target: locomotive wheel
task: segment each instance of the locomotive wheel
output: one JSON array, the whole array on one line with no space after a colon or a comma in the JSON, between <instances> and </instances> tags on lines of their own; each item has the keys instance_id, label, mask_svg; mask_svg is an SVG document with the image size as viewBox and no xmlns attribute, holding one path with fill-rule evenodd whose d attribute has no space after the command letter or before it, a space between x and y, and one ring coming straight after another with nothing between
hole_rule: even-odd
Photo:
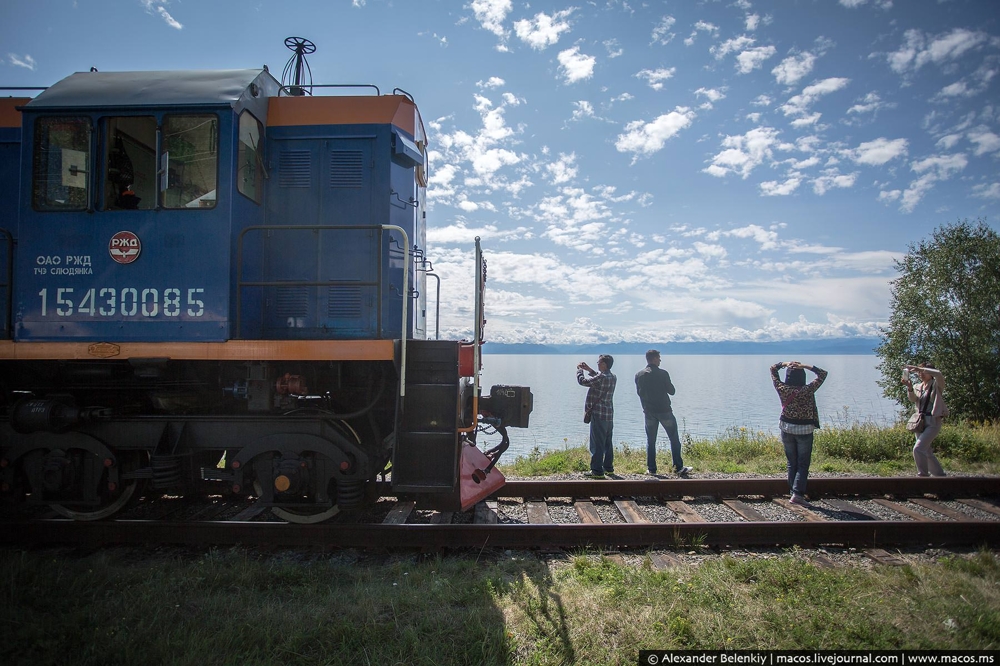
<instances>
[{"instance_id":1,"label":"locomotive wheel","mask_svg":"<svg viewBox=\"0 0 1000 666\"><path fill-rule=\"evenodd\" d=\"M139 495L135 492L139 489L140 481L134 479L111 491L107 490L106 486L101 493L102 504L96 507L67 504L59 504L53 503L49 505L52 510L65 517L79 521L92 521L104 519L114 515L126 507L134 499L138 499ZM126 472L133 471L139 467L139 461L137 457L131 457L122 462L122 470Z\"/></svg>"},{"instance_id":2,"label":"locomotive wheel","mask_svg":"<svg viewBox=\"0 0 1000 666\"><path fill-rule=\"evenodd\" d=\"M277 517L290 523L305 524L313 524L325 521L340 513L340 509L338 505L333 505L332 507L326 508L304 506L300 508L272 507L271 512ZM253 483L255 493L259 498L262 493L262 488L260 482L255 480Z\"/></svg>"},{"instance_id":3,"label":"locomotive wheel","mask_svg":"<svg viewBox=\"0 0 1000 666\"><path fill-rule=\"evenodd\" d=\"M124 508L134 496L138 485L138 481L133 480L115 492L108 498L108 503L96 509L89 507L85 509L74 509L72 505L50 504L51 509L65 517L80 521L91 521L104 519L115 514Z\"/></svg>"},{"instance_id":4,"label":"locomotive wheel","mask_svg":"<svg viewBox=\"0 0 1000 666\"><path fill-rule=\"evenodd\" d=\"M335 505L325 510L313 509L305 507L301 509L294 509L275 507L272 508L272 513L276 516L291 523L306 524L318 523L327 520L340 512L339 505Z\"/></svg>"}]
</instances>

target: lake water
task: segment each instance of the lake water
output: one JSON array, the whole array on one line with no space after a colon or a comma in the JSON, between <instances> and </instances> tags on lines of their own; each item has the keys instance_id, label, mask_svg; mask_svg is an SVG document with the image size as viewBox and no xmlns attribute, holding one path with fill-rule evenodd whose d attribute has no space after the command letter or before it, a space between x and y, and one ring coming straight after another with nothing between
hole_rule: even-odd
<instances>
[{"instance_id":1,"label":"lake water","mask_svg":"<svg viewBox=\"0 0 1000 666\"><path fill-rule=\"evenodd\" d=\"M732 427L742 427L776 434L780 403L770 378L769 365L783 359L760 355L685 355L662 357L661 368L668 370L677 395L670 397L681 435L686 432L696 439L716 437ZM576 383L576 365L583 360L596 369L597 359L570 355L522 355L484 354L481 382L485 395L493 384L530 385L535 400L529 429L510 428L511 447L505 455L508 460L527 454L536 446L543 451L587 444L590 427L582 421L586 388ZM795 359L827 369L829 376L816 395L822 426L871 421L881 426L893 423L901 406L882 396L876 356L848 355L820 355ZM614 441L618 446L622 441L641 448L645 445L642 409L635 391L634 374L646 366L644 355L617 355L612 370L618 379L615 397ZM657 441L669 447L662 427ZM808 382L815 376L807 371Z\"/></svg>"}]
</instances>

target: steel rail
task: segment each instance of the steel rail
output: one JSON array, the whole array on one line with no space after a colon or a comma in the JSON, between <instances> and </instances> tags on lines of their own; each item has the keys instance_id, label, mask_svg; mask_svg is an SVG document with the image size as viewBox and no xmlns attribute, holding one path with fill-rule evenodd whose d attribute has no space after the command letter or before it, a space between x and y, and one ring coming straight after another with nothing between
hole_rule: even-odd
<instances>
[{"instance_id":1,"label":"steel rail","mask_svg":"<svg viewBox=\"0 0 1000 666\"><path fill-rule=\"evenodd\" d=\"M787 482L784 478L724 479L651 479L645 480L623 480L509 481L495 493L494 497L606 497L610 496L665 497L700 496L729 497L757 495L771 497L789 494ZM809 478L808 496L893 495L907 495L920 496L925 494L973 496L977 495L1000 494L1000 477L969 477L950 476L925 478L911 477L831 477ZM386 495L394 494L387 490Z\"/></svg>"},{"instance_id":2,"label":"steel rail","mask_svg":"<svg viewBox=\"0 0 1000 666\"><path fill-rule=\"evenodd\" d=\"M279 545L283 547L316 547L401 549L584 547L618 548L736 545L744 546L835 545L871 548L893 545L962 546L1000 546L1000 521L910 521L775 522L600 524L433 525L337 524L294 525L285 523L208 521L200 522L127 521L89 522L47 519L18 523L5 523L0 530L0 543L25 545L64 543L89 546L132 544L242 545Z\"/></svg>"}]
</instances>

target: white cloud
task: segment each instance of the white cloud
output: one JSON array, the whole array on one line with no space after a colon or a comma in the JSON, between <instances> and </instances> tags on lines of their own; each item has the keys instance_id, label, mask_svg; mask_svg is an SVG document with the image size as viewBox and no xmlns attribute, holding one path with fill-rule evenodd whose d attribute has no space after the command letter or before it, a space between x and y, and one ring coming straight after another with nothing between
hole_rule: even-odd
<instances>
[{"instance_id":1,"label":"white cloud","mask_svg":"<svg viewBox=\"0 0 1000 666\"><path fill-rule=\"evenodd\" d=\"M624 51L621 47L617 39L612 38L612 39L604 41L603 43L608 53L608 57L612 59L623 55Z\"/></svg>"},{"instance_id":2,"label":"white cloud","mask_svg":"<svg viewBox=\"0 0 1000 666\"><path fill-rule=\"evenodd\" d=\"M755 31L759 24L761 17L757 14L748 14L745 18L745 24L746 30L751 31Z\"/></svg>"},{"instance_id":3,"label":"white cloud","mask_svg":"<svg viewBox=\"0 0 1000 666\"><path fill-rule=\"evenodd\" d=\"M710 51L717 59L721 59L730 53L742 51L750 47L755 43L755 39L744 35L739 37L727 40L721 44L711 47Z\"/></svg>"},{"instance_id":4,"label":"white cloud","mask_svg":"<svg viewBox=\"0 0 1000 666\"><path fill-rule=\"evenodd\" d=\"M737 64L736 66L739 73L746 74L762 66L764 61L773 56L776 52L775 46L762 46L749 49L740 53L736 58Z\"/></svg>"},{"instance_id":5,"label":"white cloud","mask_svg":"<svg viewBox=\"0 0 1000 666\"><path fill-rule=\"evenodd\" d=\"M833 188L850 188L855 184L858 174L857 172L849 174L840 174L833 170L817 178L813 182L813 189L815 193L822 196L829 190Z\"/></svg>"},{"instance_id":6,"label":"white cloud","mask_svg":"<svg viewBox=\"0 0 1000 666\"><path fill-rule=\"evenodd\" d=\"M565 154L559 154L559 160L548 164L544 167L549 174L551 183L556 185L568 182L577 176L578 169L574 164L576 157L575 153Z\"/></svg>"},{"instance_id":7,"label":"white cloud","mask_svg":"<svg viewBox=\"0 0 1000 666\"><path fill-rule=\"evenodd\" d=\"M815 125L819 120L822 114L818 112L813 113L794 120L790 123L792 127L797 128L805 127L811 125Z\"/></svg>"},{"instance_id":8,"label":"white cloud","mask_svg":"<svg viewBox=\"0 0 1000 666\"><path fill-rule=\"evenodd\" d=\"M698 32L706 32L712 35L716 35L719 29L716 25L699 19L695 24L690 36L684 40L684 45L691 46L695 42Z\"/></svg>"},{"instance_id":9,"label":"white cloud","mask_svg":"<svg viewBox=\"0 0 1000 666\"><path fill-rule=\"evenodd\" d=\"M715 232L709 235L712 239L721 236L744 238L748 238L753 240L758 243L761 250L770 250L777 249L778 245L778 236L776 232L772 230L768 230L756 224L751 224L746 226L725 231Z\"/></svg>"},{"instance_id":10,"label":"white cloud","mask_svg":"<svg viewBox=\"0 0 1000 666\"><path fill-rule=\"evenodd\" d=\"M795 191L802 182L802 178L797 176L792 176L782 183L775 181L769 181L761 182L759 187L763 196L786 196Z\"/></svg>"},{"instance_id":11,"label":"white cloud","mask_svg":"<svg viewBox=\"0 0 1000 666\"><path fill-rule=\"evenodd\" d=\"M537 13L533 19L526 19L517 21L513 24L516 35L533 49L542 50L558 42L561 34L570 30L571 26L566 20L576 9L572 8L557 12L550 16L544 13Z\"/></svg>"},{"instance_id":12,"label":"white cloud","mask_svg":"<svg viewBox=\"0 0 1000 666\"><path fill-rule=\"evenodd\" d=\"M870 0L839 0L839 2L842 6L853 9L867 4ZM893 0L871 0L874 7L885 10L892 8L893 4Z\"/></svg>"},{"instance_id":13,"label":"white cloud","mask_svg":"<svg viewBox=\"0 0 1000 666\"><path fill-rule=\"evenodd\" d=\"M731 173L739 173L745 180L754 169L768 159L772 158L773 150L778 144L778 130L770 127L758 127L742 135L728 135L722 140L721 144L724 149L712 158L712 164L702 171L717 177L721 177Z\"/></svg>"},{"instance_id":14,"label":"white cloud","mask_svg":"<svg viewBox=\"0 0 1000 666\"><path fill-rule=\"evenodd\" d=\"M962 134L950 134L940 138L935 145L940 148L945 150L949 150L959 143L962 137Z\"/></svg>"},{"instance_id":15,"label":"white cloud","mask_svg":"<svg viewBox=\"0 0 1000 666\"><path fill-rule=\"evenodd\" d=\"M793 85L810 73L814 66L816 60L816 56L809 52L804 52L797 55L793 55L786 58L776 67L772 71L778 83L784 85Z\"/></svg>"},{"instance_id":16,"label":"white cloud","mask_svg":"<svg viewBox=\"0 0 1000 666\"><path fill-rule=\"evenodd\" d=\"M696 114L688 108L677 106L675 110L660 116L648 123L639 120L631 122L625 127L625 133L621 134L616 141L616 147L619 152L632 152L635 158L652 154L662 149L667 141L681 131L691 125Z\"/></svg>"},{"instance_id":17,"label":"white cloud","mask_svg":"<svg viewBox=\"0 0 1000 666\"><path fill-rule=\"evenodd\" d=\"M502 27L507 15L512 9L511 0L472 0L470 6L476 19L484 29L500 38L500 42L496 48L501 51L507 51L505 44L508 32Z\"/></svg>"},{"instance_id":18,"label":"white cloud","mask_svg":"<svg viewBox=\"0 0 1000 666\"><path fill-rule=\"evenodd\" d=\"M557 194L546 197L526 211L533 218L548 225L542 236L559 245L581 252L590 252L596 254L604 254L613 243L614 228L608 226L617 219L606 199L588 194L582 188L565 187Z\"/></svg>"},{"instance_id":19,"label":"white cloud","mask_svg":"<svg viewBox=\"0 0 1000 666\"><path fill-rule=\"evenodd\" d=\"M596 63L595 57L580 53L578 45L559 53L557 57L561 67L566 84L574 83L578 81L588 79L592 77Z\"/></svg>"},{"instance_id":20,"label":"white cloud","mask_svg":"<svg viewBox=\"0 0 1000 666\"><path fill-rule=\"evenodd\" d=\"M170 4L168 0L140 0L142 4L146 9L147 13L159 15L169 27L179 30L183 29L183 25L173 18L164 5Z\"/></svg>"},{"instance_id":21,"label":"white cloud","mask_svg":"<svg viewBox=\"0 0 1000 666\"><path fill-rule=\"evenodd\" d=\"M573 104L576 108L573 112L571 120L575 121L579 121L589 117L596 117L594 109L591 103L584 100L573 102Z\"/></svg>"},{"instance_id":22,"label":"white cloud","mask_svg":"<svg viewBox=\"0 0 1000 666\"><path fill-rule=\"evenodd\" d=\"M957 59L967 52L978 47L990 39L986 33L962 28L956 28L947 33L933 38L916 29L907 30L904 34L904 43L898 50L888 54L887 59L892 70L901 74L919 69L924 65L931 62L938 64Z\"/></svg>"},{"instance_id":23,"label":"white cloud","mask_svg":"<svg viewBox=\"0 0 1000 666\"><path fill-rule=\"evenodd\" d=\"M994 200L1000 200L1000 181L988 184L981 184L975 185L972 189L972 196L979 198Z\"/></svg>"},{"instance_id":24,"label":"white cloud","mask_svg":"<svg viewBox=\"0 0 1000 666\"><path fill-rule=\"evenodd\" d=\"M967 137L972 143L977 144L973 155L978 156L991 152L1000 151L1000 136L990 130L985 126L980 126L968 132Z\"/></svg>"},{"instance_id":25,"label":"white cloud","mask_svg":"<svg viewBox=\"0 0 1000 666\"><path fill-rule=\"evenodd\" d=\"M676 68L661 68L654 70L645 69L635 74L636 78L646 79L648 86L654 90L661 90L663 87L663 81L673 77L674 73L676 72Z\"/></svg>"},{"instance_id":26,"label":"white cloud","mask_svg":"<svg viewBox=\"0 0 1000 666\"><path fill-rule=\"evenodd\" d=\"M482 89L491 88L496 88L505 85L505 80L499 77L493 76L484 82L482 81L477 82L476 86Z\"/></svg>"},{"instance_id":27,"label":"white cloud","mask_svg":"<svg viewBox=\"0 0 1000 666\"><path fill-rule=\"evenodd\" d=\"M817 101L820 97L840 90L848 85L851 79L839 77L832 77L818 81L804 88L800 94L794 96L778 108L787 116L809 116L809 107ZM818 120L818 115L812 121L806 124L811 124Z\"/></svg>"},{"instance_id":28,"label":"white cloud","mask_svg":"<svg viewBox=\"0 0 1000 666\"><path fill-rule=\"evenodd\" d=\"M964 169L968 163L967 157L961 153L943 155L936 155L911 163L911 170L922 175L912 182L902 194L900 210L908 213L913 211L917 205L936 182L946 180Z\"/></svg>"},{"instance_id":29,"label":"white cloud","mask_svg":"<svg viewBox=\"0 0 1000 666\"><path fill-rule=\"evenodd\" d=\"M911 182L907 189L902 193L900 210L907 213L912 212L928 191L932 188L936 178L931 174L927 174Z\"/></svg>"},{"instance_id":30,"label":"white cloud","mask_svg":"<svg viewBox=\"0 0 1000 666\"><path fill-rule=\"evenodd\" d=\"M505 93L500 96L503 101L498 105L482 94L473 95L475 109L481 117L482 125L474 135L459 128L448 133L442 125L450 116L429 123L437 138L429 154L432 169L428 191L428 207L432 209L438 204L457 206L466 211L496 209L490 199L498 190L517 198L525 188L533 185L527 175L532 169L520 166L529 158L513 149L517 146L522 128L514 129L506 124L505 113L508 106L520 105L520 99Z\"/></svg>"},{"instance_id":31,"label":"white cloud","mask_svg":"<svg viewBox=\"0 0 1000 666\"><path fill-rule=\"evenodd\" d=\"M880 166L897 157L906 155L908 146L908 140L904 138L890 140L883 137L871 141L862 143L855 149L846 151L846 156L857 164Z\"/></svg>"},{"instance_id":32,"label":"white cloud","mask_svg":"<svg viewBox=\"0 0 1000 666\"><path fill-rule=\"evenodd\" d=\"M677 20L673 17L668 15L663 17L652 32L651 39L653 44L658 43L664 45L668 44L676 35L669 31Z\"/></svg>"},{"instance_id":33,"label":"white cloud","mask_svg":"<svg viewBox=\"0 0 1000 666\"><path fill-rule=\"evenodd\" d=\"M695 91L696 96L705 96L708 100L713 103L725 98L725 94L724 91L713 89L709 89L702 87Z\"/></svg>"},{"instance_id":34,"label":"white cloud","mask_svg":"<svg viewBox=\"0 0 1000 666\"><path fill-rule=\"evenodd\" d=\"M941 179L945 179L949 178L965 168L968 164L968 160L964 154L960 153L955 154L931 156L922 160L911 163L911 169L918 173L930 173L934 174Z\"/></svg>"},{"instance_id":35,"label":"white cloud","mask_svg":"<svg viewBox=\"0 0 1000 666\"><path fill-rule=\"evenodd\" d=\"M847 114L863 114L868 113L877 114L878 110L894 108L897 104L883 102L878 93L873 91L856 100L856 103L847 110Z\"/></svg>"},{"instance_id":36,"label":"white cloud","mask_svg":"<svg viewBox=\"0 0 1000 666\"><path fill-rule=\"evenodd\" d=\"M29 70L34 71L36 64L35 60L31 55L25 54L23 58L13 53L8 54L9 61L11 65L24 68Z\"/></svg>"},{"instance_id":37,"label":"white cloud","mask_svg":"<svg viewBox=\"0 0 1000 666\"><path fill-rule=\"evenodd\" d=\"M491 241L499 241L503 242L530 236L527 229L523 227L511 230L502 231L495 225L488 224L476 227L469 227L465 219L459 218L454 223L444 226L428 226L427 233L427 242L432 245L471 244L477 236L484 240Z\"/></svg>"},{"instance_id":38,"label":"white cloud","mask_svg":"<svg viewBox=\"0 0 1000 666\"><path fill-rule=\"evenodd\" d=\"M946 86L940 90L936 97L940 98L963 97L969 97L973 96L977 93L969 88L966 82L962 81L957 82Z\"/></svg>"}]
</instances>

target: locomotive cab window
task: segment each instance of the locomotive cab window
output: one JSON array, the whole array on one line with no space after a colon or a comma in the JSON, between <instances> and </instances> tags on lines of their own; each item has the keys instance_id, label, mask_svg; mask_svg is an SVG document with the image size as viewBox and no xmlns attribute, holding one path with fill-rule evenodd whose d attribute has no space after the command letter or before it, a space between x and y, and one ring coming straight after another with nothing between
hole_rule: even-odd
<instances>
[{"instance_id":1,"label":"locomotive cab window","mask_svg":"<svg viewBox=\"0 0 1000 666\"><path fill-rule=\"evenodd\" d=\"M42 117L36 122L33 152L33 170L32 199L35 209L45 211L83 210L89 206L91 135L92 131L90 119L81 117Z\"/></svg>"},{"instance_id":2,"label":"locomotive cab window","mask_svg":"<svg viewBox=\"0 0 1000 666\"><path fill-rule=\"evenodd\" d=\"M217 200L217 184L219 129L218 118L214 115L166 115L163 122L162 145L160 160L160 169L165 176L165 181L161 182L163 207L179 209L190 208L214 208Z\"/></svg>"},{"instance_id":3,"label":"locomotive cab window","mask_svg":"<svg viewBox=\"0 0 1000 666\"><path fill-rule=\"evenodd\" d=\"M263 182L263 170L262 166L263 158L261 147L262 124L248 111L243 111L239 118L238 168L237 183L238 191L255 202L260 204Z\"/></svg>"},{"instance_id":4,"label":"locomotive cab window","mask_svg":"<svg viewBox=\"0 0 1000 666\"><path fill-rule=\"evenodd\" d=\"M156 119L151 116L135 117L118 117L106 119L104 123L105 161L106 166L103 208L112 210L154 209L156 162L155 153L156 131Z\"/></svg>"}]
</instances>

